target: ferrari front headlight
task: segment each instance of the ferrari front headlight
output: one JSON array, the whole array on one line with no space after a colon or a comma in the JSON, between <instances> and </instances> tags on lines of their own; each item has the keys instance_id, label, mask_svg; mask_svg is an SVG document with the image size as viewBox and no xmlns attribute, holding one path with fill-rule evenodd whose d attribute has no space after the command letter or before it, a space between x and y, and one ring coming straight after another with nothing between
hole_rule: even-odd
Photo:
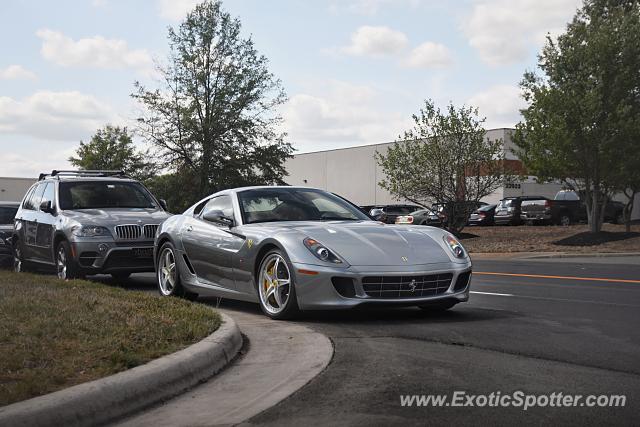
<instances>
[{"instance_id":1,"label":"ferrari front headlight","mask_svg":"<svg viewBox=\"0 0 640 427\"><path fill-rule=\"evenodd\" d=\"M466 252L460 242L451 234L448 234L443 236L444 241L455 257L459 258L463 258L466 256Z\"/></svg>"},{"instance_id":2,"label":"ferrari front headlight","mask_svg":"<svg viewBox=\"0 0 640 427\"><path fill-rule=\"evenodd\" d=\"M327 248L314 239L310 238L305 238L303 242L305 246L311 252L319 259L323 261L332 263L337 264L342 264L342 260L340 258Z\"/></svg>"}]
</instances>

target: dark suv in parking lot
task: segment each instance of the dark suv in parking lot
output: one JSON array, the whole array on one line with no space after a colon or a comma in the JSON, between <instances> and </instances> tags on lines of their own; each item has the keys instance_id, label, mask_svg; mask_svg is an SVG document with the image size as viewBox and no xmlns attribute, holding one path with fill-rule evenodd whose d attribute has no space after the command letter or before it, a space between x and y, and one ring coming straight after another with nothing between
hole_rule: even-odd
<instances>
[{"instance_id":1,"label":"dark suv in parking lot","mask_svg":"<svg viewBox=\"0 0 640 427\"><path fill-rule=\"evenodd\" d=\"M119 279L125 278L133 272L154 272L153 245L157 228L169 215L166 211L164 202L155 198L142 184L117 171L54 171L48 175L41 174L39 181L29 189L16 214L14 231L11 239L14 253L14 269L19 271L32 266L55 268L59 277L63 279L78 277L87 274L110 274Z\"/></svg>"},{"instance_id":2,"label":"dark suv in parking lot","mask_svg":"<svg viewBox=\"0 0 640 427\"><path fill-rule=\"evenodd\" d=\"M496 209L494 217L494 221L496 225L519 225L523 223L521 216L521 206L523 201L546 199L541 196L518 196L516 197L507 197L501 200Z\"/></svg>"}]
</instances>

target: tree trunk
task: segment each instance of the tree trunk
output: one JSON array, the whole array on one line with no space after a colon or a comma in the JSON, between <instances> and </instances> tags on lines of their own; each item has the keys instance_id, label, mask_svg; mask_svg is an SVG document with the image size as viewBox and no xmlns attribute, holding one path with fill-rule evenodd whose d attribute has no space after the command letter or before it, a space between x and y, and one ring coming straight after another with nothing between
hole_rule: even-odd
<instances>
[{"instance_id":1,"label":"tree trunk","mask_svg":"<svg viewBox=\"0 0 640 427\"><path fill-rule=\"evenodd\" d=\"M625 225L625 231L630 234L631 230L631 215L633 210L635 197L637 193L636 191L632 191L630 197L625 191L624 195L628 197L628 200L624 207L623 212L624 219Z\"/></svg>"},{"instance_id":2,"label":"tree trunk","mask_svg":"<svg viewBox=\"0 0 640 427\"><path fill-rule=\"evenodd\" d=\"M600 231L600 217L599 212L600 214L599 205L599 189L595 188L597 189L592 190L591 204L590 209L591 214L589 219L590 233L596 233Z\"/></svg>"}]
</instances>

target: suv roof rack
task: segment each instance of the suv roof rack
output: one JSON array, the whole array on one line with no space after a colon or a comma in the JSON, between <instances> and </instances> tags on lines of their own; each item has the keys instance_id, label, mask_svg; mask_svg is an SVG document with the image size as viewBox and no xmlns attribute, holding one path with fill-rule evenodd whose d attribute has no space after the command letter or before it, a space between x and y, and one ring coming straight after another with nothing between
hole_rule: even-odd
<instances>
[{"instance_id":1,"label":"suv roof rack","mask_svg":"<svg viewBox=\"0 0 640 427\"><path fill-rule=\"evenodd\" d=\"M45 173L41 173L38 180L40 181L48 177L55 177L59 178L60 176L93 177L108 177L129 178L122 170L54 170L49 174Z\"/></svg>"}]
</instances>

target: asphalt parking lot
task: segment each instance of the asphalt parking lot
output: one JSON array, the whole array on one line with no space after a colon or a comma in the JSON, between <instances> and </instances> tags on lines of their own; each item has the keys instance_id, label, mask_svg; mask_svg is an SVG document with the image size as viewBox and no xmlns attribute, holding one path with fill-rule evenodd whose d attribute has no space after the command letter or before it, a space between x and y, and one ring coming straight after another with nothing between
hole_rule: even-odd
<instances>
[{"instance_id":1,"label":"asphalt parking lot","mask_svg":"<svg viewBox=\"0 0 640 427\"><path fill-rule=\"evenodd\" d=\"M625 259L601 259L529 260L481 260L475 262L471 301L445 313L426 313L414 308L374 309L306 314L299 322L328 336L334 344L334 358L326 370L293 395L249 420L250 425L312 425L319 422L341 425L416 425L428 423L449 424L460 422L537 425L546 422L587 425L598 423L639 425L640 415L640 257ZM536 408L458 407L402 407L399 395L428 394L449 395L461 390L470 395L522 392L529 394L550 394L556 392L574 395L622 394L628 396L625 408L555 407ZM261 316L258 305L224 301L219 306L231 315L238 313ZM139 276L130 283L149 290L153 279Z\"/></svg>"}]
</instances>

